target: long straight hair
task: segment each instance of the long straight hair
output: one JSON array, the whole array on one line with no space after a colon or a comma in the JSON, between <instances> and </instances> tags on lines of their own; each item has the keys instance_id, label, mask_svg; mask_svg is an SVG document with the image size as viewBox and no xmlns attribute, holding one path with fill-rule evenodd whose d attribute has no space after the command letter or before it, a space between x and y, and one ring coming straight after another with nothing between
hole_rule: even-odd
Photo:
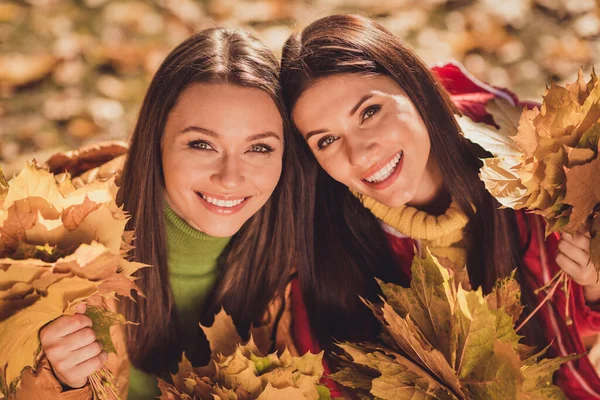
<instances>
[{"instance_id":1,"label":"long straight hair","mask_svg":"<svg viewBox=\"0 0 600 400\"><path fill-rule=\"evenodd\" d=\"M466 230L468 253L469 276L474 287L483 287L484 291L490 291L497 278L507 276L512 270L521 266L524 251L519 244L518 228L514 212L499 209L499 205L485 189L478 177L480 161L462 135L453 114L454 108L447 93L434 77L425 63L403 42L373 20L364 17L351 15L333 15L313 22L299 34L293 35L286 41L283 50L280 77L286 106L291 113L300 95L317 80L336 74L388 75L405 91L414 104L427 128L431 143L430 156L437 160L448 192L469 220ZM356 293L375 300L379 290L373 285L374 275L385 281L397 282L401 279L396 270L391 249L376 218L349 193L348 188L332 179L318 166L317 176L313 194L315 206L311 217L314 251L309 269L298 271L314 332L321 344L327 349L333 349L332 340L361 340L372 336L372 332L364 333L365 310ZM311 153L307 145L303 144L304 152Z\"/></svg>"},{"instance_id":2,"label":"long straight hair","mask_svg":"<svg viewBox=\"0 0 600 400\"><path fill-rule=\"evenodd\" d=\"M126 337L128 353L133 365L147 372L159 374L165 372L166 366L180 359L179 326L169 278L163 207L164 179L161 158L161 144L168 115L184 90L194 83L219 83L259 89L267 93L277 106L284 122L284 154L281 178L269 200L234 236L218 260L219 279L199 317L214 314L222 306L232 316L241 332L262 318L270 300L282 293L289 278L292 266L302 264L302 257L296 249L297 237L303 230L300 218L295 217L303 213L304 180L294 141L282 100L278 76L278 63L273 54L257 39L240 30L213 28L201 32L184 41L168 55L155 74L146 93L133 134L122 177L122 185L119 195L120 200L131 216L128 227L135 230L133 260L151 265L140 270L138 283L145 296L122 304L124 314L129 321L138 322L139 326L127 325Z\"/></svg>"}]
</instances>

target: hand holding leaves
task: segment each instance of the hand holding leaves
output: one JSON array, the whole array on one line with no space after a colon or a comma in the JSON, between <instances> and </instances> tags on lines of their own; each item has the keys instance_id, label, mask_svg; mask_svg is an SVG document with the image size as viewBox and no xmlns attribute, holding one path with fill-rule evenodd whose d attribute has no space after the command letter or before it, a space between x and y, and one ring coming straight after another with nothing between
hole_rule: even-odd
<instances>
[{"instance_id":1,"label":"hand holding leaves","mask_svg":"<svg viewBox=\"0 0 600 400\"><path fill-rule=\"evenodd\" d=\"M102 350L102 346L96 339L96 335L92 328L92 320L85 315L86 307L84 303L78 303L74 315L65 315L45 326L40 332L41 346L50 362L57 377L61 383L72 388L78 388L84 386L88 380L88 376L101 368L107 360L108 353Z\"/></svg>"},{"instance_id":2,"label":"hand holding leaves","mask_svg":"<svg viewBox=\"0 0 600 400\"><path fill-rule=\"evenodd\" d=\"M597 272L598 267L592 262L590 251L591 239L590 229L592 221L588 221L585 226L583 226L573 234L566 233L562 233L558 246L558 250L556 256L557 265L571 277L576 282L583 287L586 300L589 303L596 303L600 298L600 283Z\"/></svg>"}]
</instances>

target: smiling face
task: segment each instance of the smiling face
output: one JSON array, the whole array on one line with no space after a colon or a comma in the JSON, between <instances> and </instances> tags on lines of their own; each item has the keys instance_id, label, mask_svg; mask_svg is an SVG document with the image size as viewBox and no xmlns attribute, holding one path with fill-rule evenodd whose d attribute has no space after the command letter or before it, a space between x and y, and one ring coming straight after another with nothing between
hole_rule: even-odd
<instances>
[{"instance_id":1,"label":"smiling face","mask_svg":"<svg viewBox=\"0 0 600 400\"><path fill-rule=\"evenodd\" d=\"M224 237L231 236L266 203L277 185L281 174L284 143L282 118L275 104L268 94L261 90L225 84L194 84L183 92L168 117L162 144L162 164L165 182L165 196L172 209L191 226L209 235Z\"/></svg>"},{"instance_id":2,"label":"smiling face","mask_svg":"<svg viewBox=\"0 0 600 400\"><path fill-rule=\"evenodd\" d=\"M310 86L299 98L292 112L293 122L306 140L321 167L335 180L390 207L398 207L405 204L424 206L433 201L442 186L441 175L434 157L430 157L430 138L426 127L417 110L407 95L393 79L385 75L339 74L319 79Z\"/></svg>"}]
</instances>

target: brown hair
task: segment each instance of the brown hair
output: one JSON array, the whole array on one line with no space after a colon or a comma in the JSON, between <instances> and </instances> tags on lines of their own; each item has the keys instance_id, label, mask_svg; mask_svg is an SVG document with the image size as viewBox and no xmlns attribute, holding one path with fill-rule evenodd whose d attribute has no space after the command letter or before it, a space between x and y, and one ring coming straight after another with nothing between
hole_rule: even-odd
<instances>
[{"instance_id":1,"label":"brown hair","mask_svg":"<svg viewBox=\"0 0 600 400\"><path fill-rule=\"evenodd\" d=\"M169 278L163 208L164 177L161 160L161 143L168 115L185 89L195 83L223 83L260 89L269 94L278 108L284 121L284 151L282 175L276 188L268 201L234 236L219 258L220 277L203 310L203 315L209 319L222 305L232 317L242 332L264 315L270 300L282 293L291 273L290 268L303 262L296 254L296 236L303 230L297 225L302 221L294 217L300 211L303 186L294 141L283 105L278 78L278 63L273 54L259 41L243 31L213 27L187 39L168 55L153 77L142 105L123 172L120 199L131 216L128 227L135 229L135 247L133 258L153 267L141 269L138 283L147 298L136 298L137 302L122 302L126 318L141 325L127 327L127 348L133 365L145 371L160 374L174 360L179 360L182 351L177 340L179 328Z\"/></svg>"},{"instance_id":2,"label":"brown hair","mask_svg":"<svg viewBox=\"0 0 600 400\"><path fill-rule=\"evenodd\" d=\"M511 210L499 210L499 204L487 192L478 177L480 161L459 133L459 128L453 114L454 108L441 84L436 80L424 62L398 38L374 21L365 17L350 15L332 15L313 22L298 35L292 35L284 44L280 77L287 109L291 112L300 95L316 80L335 74L384 74L393 78L411 99L424 122L431 138L431 154L439 163L446 189L469 219L466 230L469 243L468 260L470 278L474 286L489 291L497 278L505 276L522 264L523 249L519 246L519 238L515 215ZM372 283L374 275L385 281L396 281L400 279L394 267L393 255L383 232L373 215L354 198L345 186L335 181L320 168L315 166L317 176L313 194L315 206L311 218L314 246L313 258L308 271L298 270L310 319L318 339L325 348L332 349L331 340L363 339L365 311L356 294L376 299L378 290ZM304 152L310 152L307 145L303 144Z\"/></svg>"}]
</instances>

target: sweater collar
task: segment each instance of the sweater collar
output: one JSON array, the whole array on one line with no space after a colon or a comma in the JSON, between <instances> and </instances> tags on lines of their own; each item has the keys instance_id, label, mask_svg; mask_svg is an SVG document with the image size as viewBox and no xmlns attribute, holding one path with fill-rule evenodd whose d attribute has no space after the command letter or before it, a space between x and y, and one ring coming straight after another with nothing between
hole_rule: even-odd
<instances>
[{"instance_id":1,"label":"sweater collar","mask_svg":"<svg viewBox=\"0 0 600 400\"><path fill-rule=\"evenodd\" d=\"M365 195L352 191L352 192L361 202L369 210L381 221L401 233L414 239L430 241L440 239L446 237L453 237L453 241L462 239L462 232L468 221L467 217L461 210L454 200L443 215L432 215L413 207L407 205L396 208L389 207Z\"/></svg>"},{"instance_id":2,"label":"sweater collar","mask_svg":"<svg viewBox=\"0 0 600 400\"><path fill-rule=\"evenodd\" d=\"M169 269L172 271L181 267L185 268L186 265L215 265L217 259L229 242L232 237L217 237L211 236L192 227L180 217L175 212L165 200L163 205L165 220L165 225L169 263Z\"/></svg>"}]
</instances>

